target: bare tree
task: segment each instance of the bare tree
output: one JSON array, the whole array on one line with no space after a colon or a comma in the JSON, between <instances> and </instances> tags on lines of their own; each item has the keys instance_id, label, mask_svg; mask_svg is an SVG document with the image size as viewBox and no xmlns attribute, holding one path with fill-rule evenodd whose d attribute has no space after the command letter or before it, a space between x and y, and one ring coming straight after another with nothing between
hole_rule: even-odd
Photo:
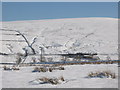
<instances>
[{"instance_id":1,"label":"bare tree","mask_svg":"<svg viewBox=\"0 0 120 90\"><path fill-rule=\"evenodd\" d=\"M34 37L31 43L30 43L24 34L17 30L3 29L0 30L9 31L14 31L18 33L14 35L21 36L22 36L25 41L27 45L27 47L29 47L31 50L33 55L37 53L36 52L34 48L33 49L33 45L36 41L37 37ZM23 63L26 59L29 54L28 49L29 48L23 47L25 48L22 48L25 52L26 53L21 56L19 53L18 55L16 59L17 59L17 64L20 64L22 62ZM7 48L12 52L13 52L12 48L14 48L9 44L8 43ZM0 53L0 54L4 54L5 53ZM22 57L22 58L21 59L21 57Z\"/></svg>"},{"instance_id":2,"label":"bare tree","mask_svg":"<svg viewBox=\"0 0 120 90\"><path fill-rule=\"evenodd\" d=\"M16 30L16 32L20 34L24 39L28 46L32 51L33 54L36 54L35 49L33 47L34 42L35 43L37 38L35 36L33 39L32 43L29 42L27 38L26 38L24 34L23 34L19 31ZM24 48L24 50L25 50L25 49Z\"/></svg>"},{"instance_id":3,"label":"bare tree","mask_svg":"<svg viewBox=\"0 0 120 90\"><path fill-rule=\"evenodd\" d=\"M30 42L29 42L25 35L20 32L21 31L15 30L18 34L19 35L21 35L27 44L27 47L28 47L32 50L32 54L35 55L36 53L34 48L33 47L34 42L35 43L37 38L35 36L30 44ZM22 63L24 63L28 55L29 55L28 48L24 48L23 49L25 52L24 56L22 57L24 57L22 61Z\"/></svg>"},{"instance_id":4,"label":"bare tree","mask_svg":"<svg viewBox=\"0 0 120 90\"><path fill-rule=\"evenodd\" d=\"M27 38L26 38L24 34L23 34L19 31L15 30L18 34L22 36L27 44L27 47L29 47L32 51L33 56L35 54L36 54L34 47L33 49L33 44L35 43L37 38L35 37L34 37L31 43L29 42ZM22 63L24 63L28 55L29 55L28 50L29 49L25 48L22 49L25 51L24 57Z\"/></svg>"}]
</instances>

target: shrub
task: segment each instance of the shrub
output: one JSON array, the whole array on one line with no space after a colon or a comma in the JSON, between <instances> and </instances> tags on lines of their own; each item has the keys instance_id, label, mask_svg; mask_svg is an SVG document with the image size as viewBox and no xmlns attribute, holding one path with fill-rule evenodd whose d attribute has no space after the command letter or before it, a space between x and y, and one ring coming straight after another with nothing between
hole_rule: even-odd
<instances>
[{"instance_id":1,"label":"shrub","mask_svg":"<svg viewBox=\"0 0 120 90\"><path fill-rule=\"evenodd\" d=\"M65 68L63 67L51 67L52 70L65 70Z\"/></svg>"},{"instance_id":2,"label":"shrub","mask_svg":"<svg viewBox=\"0 0 120 90\"><path fill-rule=\"evenodd\" d=\"M59 67L59 70L65 70L65 68L63 67Z\"/></svg>"},{"instance_id":3,"label":"shrub","mask_svg":"<svg viewBox=\"0 0 120 90\"><path fill-rule=\"evenodd\" d=\"M47 80L49 81L48 82L52 84L56 84L55 85L59 83L58 79L56 78L51 78Z\"/></svg>"},{"instance_id":4,"label":"shrub","mask_svg":"<svg viewBox=\"0 0 120 90\"><path fill-rule=\"evenodd\" d=\"M52 72L53 69L51 68L49 68L49 72Z\"/></svg>"},{"instance_id":5,"label":"shrub","mask_svg":"<svg viewBox=\"0 0 120 90\"><path fill-rule=\"evenodd\" d=\"M46 71L52 72L54 70L65 70L65 68L63 67L47 67L44 66L40 67L35 67L33 71L31 72L48 72Z\"/></svg>"},{"instance_id":6,"label":"shrub","mask_svg":"<svg viewBox=\"0 0 120 90\"><path fill-rule=\"evenodd\" d=\"M2 68L5 70L19 70L21 69L17 68L14 66L12 68L5 66Z\"/></svg>"},{"instance_id":7,"label":"shrub","mask_svg":"<svg viewBox=\"0 0 120 90\"><path fill-rule=\"evenodd\" d=\"M65 81L64 77L62 76L58 78L62 81Z\"/></svg>"},{"instance_id":8,"label":"shrub","mask_svg":"<svg viewBox=\"0 0 120 90\"><path fill-rule=\"evenodd\" d=\"M12 70L20 70L20 69L14 66L13 65Z\"/></svg>"},{"instance_id":9,"label":"shrub","mask_svg":"<svg viewBox=\"0 0 120 90\"><path fill-rule=\"evenodd\" d=\"M60 84L60 81L65 81L62 75L61 77L57 78L46 78L48 77L39 78L40 82L41 80L43 85L44 82L44 84L47 83L54 84L52 85Z\"/></svg>"},{"instance_id":10,"label":"shrub","mask_svg":"<svg viewBox=\"0 0 120 90\"><path fill-rule=\"evenodd\" d=\"M37 67L36 66L32 72L40 72L40 69Z\"/></svg>"},{"instance_id":11,"label":"shrub","mask_svg":"<svg viewBox=\"0 0 120 90\"><path fill-rule=\"evenodd\" d=\"M31 72L45 72L49 70L45 67L35 67L33 71Z\"/></svg>"},{"instance_id":12,"label":"shrub","mask_svg":"<svg viewBox=\"0 0 120 90\"><path fill-rule=\"evenodd\" d=\"M91 78L96 78L94 77L103 78L110 78L115 79L116 77L115 73L113 73L109 71L103 71L99 72L100 71L96 72L92 72L88 74L88 77Z\"/></svg>"},{"instance_id":13,"label":"shrub","mask_svg":"<svg viewBox=\"0 0 120 90\"><path fill-rule=\"evenodd\" d=\"M3 69L6 70L12 70L12 69L6 66L3 66Z\"/></svg>"},{"instance_id":14,"label":"shrub","mask_svg":"<svg viewBox=\"0 0 120 90\"><path fill-rule=\"evenodd\" d=\"M40 71L43 72L44 72L48 71L46 67L40 67Z\"/></svg>"}]
</instances>

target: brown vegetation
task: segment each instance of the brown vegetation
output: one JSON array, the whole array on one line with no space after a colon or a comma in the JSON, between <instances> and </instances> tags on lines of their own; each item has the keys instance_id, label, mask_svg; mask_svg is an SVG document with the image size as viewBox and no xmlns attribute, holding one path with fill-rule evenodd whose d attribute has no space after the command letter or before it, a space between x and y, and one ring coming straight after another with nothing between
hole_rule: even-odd
<instances>
[{"instance_id":1,"label":"brown vegetation","mask_svg":"<svg viewBox=\"0 0 120 90\"><path fill-rule=\"evenodd\" d=\"M99 71L97 72L92 72L88 74L88 77L93 78L97 77L100 78L110 78L115 79L116 77L115 73L113 73L110 71L100 71L102 72Z\"/></svg>"},{"instance_id":2,"label":"brown vegetation","mask_svg":"<svg viewBox=\"0 0 120 90\"><path fill-rule=\"evenodd\" d=\"M14 66L12 68L5 66L3 66L3 70L20 70L20 69Z\"/></svg>"},{"instance_id":3,"label":"brown vegetation","mask_svg":"<svg viewBox=\"0 0 120 90\"><path fill-rule=\"evenodd\" d=\"M42 66L44 67L35 67L33 71L31 72L48 72L46 71L52 72L54 70L65 70L65 68L63 67L46 67Z\"/></svg>"},{"instance_id":4,"label":"brown vegetation","mask_svg":"<svg viewBox=\"0 0 120 90\"><path fill-rule=\"evenodd\" d=\"M58 78L49 78L45 77L41 78L38 79L44 83L49 83L54 85L59 84L60 84L60 81L63 81L61 82L65 81L64 77L62 76Z\"/></svg>"}]
</instances>

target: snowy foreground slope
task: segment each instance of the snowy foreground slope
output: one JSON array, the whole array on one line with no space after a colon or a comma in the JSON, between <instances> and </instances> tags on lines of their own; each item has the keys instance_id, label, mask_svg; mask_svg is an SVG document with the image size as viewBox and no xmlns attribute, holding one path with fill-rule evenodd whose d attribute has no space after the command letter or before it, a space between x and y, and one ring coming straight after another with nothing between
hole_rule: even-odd
<instances>
[{"instance_id":1,"label":"snowy foreground slope","mask_svg":"<svg viewBox=\"0 0 120 90\"><path fill-rule=\"evenodd\" d=\"M36 41L33 46L38 54L40 53L40 48L38 47L43 47L46 54L52 54L71 53L85 52L92 53L98 53L101 59L106 59L106 56L110 56L112 60L113 59L118 59L118 55L117 57L118 51L118 20L113 18L73 18L69 19L63 19L43 20L39 20L23 21L3 22L3 29L5 29L6 30L2 30L2 48L3 48L1 52L10 54L14 54L19 52L24 53L24 50L21 48L25 48L27 45L22 36L16 34L18 34L18 33L14 31L8 31L11 30L17 30L24 34L30 43L31 41L32 43L33 38L37 37ZM108 54L105 56L100 56L104 54Z\"/></svg>"},{"instance_id":2,"label":"snowy foreground slope","mask_svg":"<svg viewBox=\"0 0 120 90\"><path fill-rule=\"evenodd\" d=\"M3 71L3 78L2 82L3 88L118 88L118 72L118 68L116 64L106 65L100 64L102 65L75 65L65 66L65 70L62 71L56 70L52 72L46 72L34 73L30 72L32 71L34 67L22 67L21 66L20 71ZM61 76L65 77L63 78L68 82L64 82L60 84L55 85L49 84L39 84L36 82L30 82L38 78L45 77L59 77ZM91 72L99 71L103 71L105 70L110 71L115 73L117 76L117 78L113 79L109 78L86 78L87 75Z\"/></svg>"}]
</instances>

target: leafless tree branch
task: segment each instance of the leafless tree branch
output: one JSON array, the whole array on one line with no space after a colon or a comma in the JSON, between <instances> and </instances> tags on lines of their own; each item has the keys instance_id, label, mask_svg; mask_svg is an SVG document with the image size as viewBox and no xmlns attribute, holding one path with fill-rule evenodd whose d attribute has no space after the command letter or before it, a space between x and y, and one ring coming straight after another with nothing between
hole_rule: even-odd
<instances>
[{"instance_id":1,"label":"leafless tree branch","mask_svg":"<svg viewBox=\"0 0 120 90\"><path fill-rule=\"evenodd\" d=\"M37 38L35 37L32 42L30 46L31 46L35 43Z\"/></svg>"},{"instance_id":2,"label":"leafless tree branch","mask_svg":"<svg viewBox=\"0 0 120 90\"><path fill-rule=\"evenodd\" d=\"M26 42L29 48L30 46L31 49L33 54L36 54L35 50L32 46L35 42L37 38L34 38L32 43L30 44L28 40L25 36L25 35L21 33L21 32L16 30L16 32L17 32L23 37Z\"/></svg>"}]
</instances>

